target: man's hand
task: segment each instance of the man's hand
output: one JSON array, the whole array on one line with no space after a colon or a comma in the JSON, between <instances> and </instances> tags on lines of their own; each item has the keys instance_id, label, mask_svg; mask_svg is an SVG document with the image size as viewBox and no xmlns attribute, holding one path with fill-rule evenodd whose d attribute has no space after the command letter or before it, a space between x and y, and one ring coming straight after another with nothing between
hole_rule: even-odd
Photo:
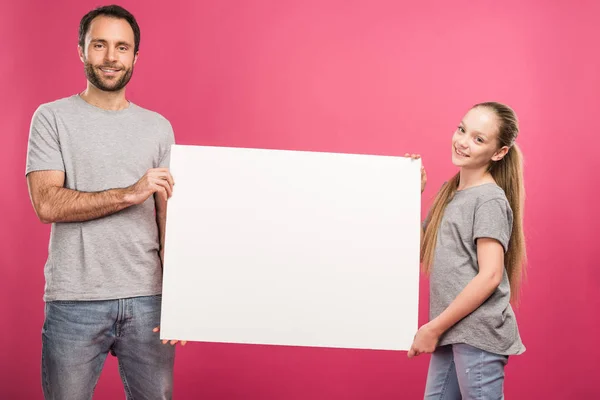
<instances>
[{"instance_id":1,"label":"man's hand","mask_svg":"<svg viewBox=\"0 0 600 400\"><path fill-rule=\"evenodd\" d=\"M173 189L174 183L172 176L167 168L153 168L155 169L150 169L141 177L139 181L126 189L126 200L133 204L141 204L152 195L156 193L165 200L171 197Z\"/></svg>"},{"instance_id":2,"label":"man's hand","mask_svg":"<svg viewBox=\"0 0 600 400\"><path fill-rule=\"evenodd\" d=\"M170 343L172 345L174 345L178 343L180 341L176 340L171 340ZM156 333L160 331L160 327L158 326L153 329L153 333L154 331ZM186 341L181 341L181 345L184 346L188 342ZM166 344L170 341L168 340L162 340L163 345L164 344Z\"/></svg>"}]
</instances>

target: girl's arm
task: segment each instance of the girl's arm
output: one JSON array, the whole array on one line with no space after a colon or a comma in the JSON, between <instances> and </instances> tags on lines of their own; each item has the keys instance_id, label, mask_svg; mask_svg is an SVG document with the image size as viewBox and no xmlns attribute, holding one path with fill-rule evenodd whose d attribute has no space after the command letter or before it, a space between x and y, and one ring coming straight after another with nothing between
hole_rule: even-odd
<instances>
[{"instance_id":1,"label":"girl's arm","mask_svg":"<svg viewBox=\"0 0 600 400\"><path fill-rule=\"evenodd\" d=\"M479 272L473 280L467 285L450 305L437 317L430 322L432 330L439 336L455 324L479 307L495 290L501 282L504 270L504 250L501 244L497 240L488 238L481 238L477 240L477 256L479 267Z\"/></svg>"},{"instance_id":2,"label":"girl's arm","mask_svg":"<svg viewBox=\"0 0 600 400\"><path fill-rule=\"evenodd\" d=\"M477 256L479 267L479 272L440 315L419 329L416 335L412 346L408 354L409 357L423 353L430 353L434 351L440 336L451 327L475 310L490 296L499 285L502 279L504 271L504 249L498 240L487 238L479 238L477 242Z\"/></svg>"}]
</instances>

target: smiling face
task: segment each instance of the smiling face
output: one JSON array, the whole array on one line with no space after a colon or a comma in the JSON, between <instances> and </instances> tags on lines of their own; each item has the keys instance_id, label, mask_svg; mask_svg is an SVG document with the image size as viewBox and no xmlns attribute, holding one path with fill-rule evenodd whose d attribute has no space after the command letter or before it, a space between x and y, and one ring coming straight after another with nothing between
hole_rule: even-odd
<instances>
[{"instance_id":1,"label":"smiling face","mask_svg":"<svg viewBox=\"0 0 600 400\"><path fill-rule=\"evenodd\" d=\"M498 137L499 130L498 125L498 120L493 110L483 107L475 107L467 113L457 128L452 138L452 160L453 164L461 168L474 169L486 168L491 162L501 160L509 149L506 146L500 147Z\"/></svg>"},{"instance_id":2,"label":"smiling face","mask_svg":"<svg viewBox=\"0 0 600 400\"><path fill-rule=\"evenodd\" d=\"M133 30L127 21L123 19L104 16L99 16L92 20L86 35L84 48L79 47L80 59L84 62L86 76L89 82L100 90L112 92L122 90L132 77L134 64L138 58L134 51L134 34Z\"/></svg>"}]
</instances>

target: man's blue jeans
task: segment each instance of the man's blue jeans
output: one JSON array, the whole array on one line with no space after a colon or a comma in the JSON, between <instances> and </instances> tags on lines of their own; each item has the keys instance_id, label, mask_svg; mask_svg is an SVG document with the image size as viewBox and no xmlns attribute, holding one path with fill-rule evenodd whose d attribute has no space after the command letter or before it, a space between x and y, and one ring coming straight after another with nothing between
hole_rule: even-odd
<instances>
[{"instance_id":1,"label":"man's blue jeans","mask_svg":"<svg viewBox=\"0 0 600 400\"><path fill-rule=\"evenodd\" d=\"M118 358L119 368L127 399L170 399L172 394L175 348L169 344L162 344L157 333L152 330L160 324L161 295L102 301L55 301L47 302L45 308L45 318L42 334L42 382L45 398L49 400L90 400L109 351Z\"/></svg>"}]
</instances>

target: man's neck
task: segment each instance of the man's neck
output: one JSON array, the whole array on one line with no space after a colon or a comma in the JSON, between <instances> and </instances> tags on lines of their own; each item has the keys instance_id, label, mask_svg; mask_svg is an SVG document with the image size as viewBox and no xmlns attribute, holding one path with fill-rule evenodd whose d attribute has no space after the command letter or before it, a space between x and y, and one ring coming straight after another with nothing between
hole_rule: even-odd
<instances>
[{"instance_id":1,"label":"man's neck","mask_svg":"<svg viewBox=\"0 0 600 400\"><path fill-rule=\"evenodd\" d=\"M103 109L108 110L116 111L125 109L129 107L129 103L125 95L125 88L118 91L112 92L103 91L97 88L88 82L87 88L80 95L81 98L90 104Z\"/></svg>"}]
</instances>

